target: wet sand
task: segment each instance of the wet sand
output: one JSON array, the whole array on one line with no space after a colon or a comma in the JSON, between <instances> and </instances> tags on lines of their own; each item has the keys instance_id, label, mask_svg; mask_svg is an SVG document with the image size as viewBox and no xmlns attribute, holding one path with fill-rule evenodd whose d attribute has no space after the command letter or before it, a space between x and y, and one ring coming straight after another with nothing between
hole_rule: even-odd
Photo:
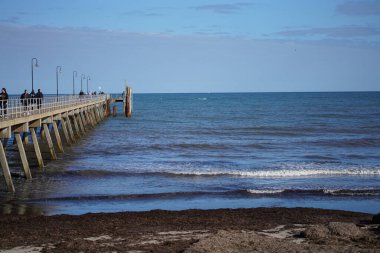
<instances>
[{"instance_id":1,"label":"wet sand","mask_svg":"<svg viewBox=\"0 0 380 253\"><path fill-rule=\"evenodd\" d=\"M373 216L369 214L340 211L305 208L256 208L254 209L228 209L206 210L166 211L157 210L146 212L101 213L74 216L68 215L46 216L31 216L1 215L0 220L0 252L190 252L342 252L380 252L379 225L372 223Z\"/></svg>"}]
</instances>

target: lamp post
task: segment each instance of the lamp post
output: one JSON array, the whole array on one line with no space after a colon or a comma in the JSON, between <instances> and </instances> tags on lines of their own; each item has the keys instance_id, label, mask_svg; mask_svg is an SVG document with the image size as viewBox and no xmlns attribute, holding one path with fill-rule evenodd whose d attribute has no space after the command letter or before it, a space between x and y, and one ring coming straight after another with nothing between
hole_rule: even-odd
<instances>
[{"instance_id":1,"label":"lamp post","mask_svg":"<svg viewBox=\"0 0 380 253\"><path fill-rule=\"evenodd\" d=\"M59 95L58 86L59 88L58 83L59 77L58 79L58 74L60 74L62 70L62 67L61 66L57 66L56 69L56 86L57 92L56 90L57 101L58 103L58 93Z\"/></svg>"},{"instance_id":2,"label":"lamp post","mask_svg":"<svg viewBox=\"0 0 380 253\"><path fill-rule=\"evenodd\" d=\"M89 92L88 81L91 80L90 76L88 76L87 79L87 94L89 94Z\"/></svg>"},{"instance_id":3,"label":"lamp post","mask_svg":"<svg viewBox=\"0 0 380 253\"><path fill-rule=\"evenodd\" d=\"M73 95L75 95L75 77L77 77L77 71L73 71Z\"/></svg>"},{"instance_id":4,"label":"lamp post","mask_svg":"<svg viewBox=\"0 0 380 253\"><path fill-rule=\"evenodd\" d=\"M81 76L81 93L83 91L82 84L82 80L87 78L86 77L83 73Z\"/></svg>"},{"instance_id":5,"label":"lamp post","mask_svg":"<svg viewBox=\"0 0 380 253\"><path fill-rule=\"evenodd\" d=\"M38 67L38 62L37 58L32 58L31 63L32 79L32 92L34 88L34 67ZM35 65L34 63L35 61Z\"/></svg>"}]
</instances>

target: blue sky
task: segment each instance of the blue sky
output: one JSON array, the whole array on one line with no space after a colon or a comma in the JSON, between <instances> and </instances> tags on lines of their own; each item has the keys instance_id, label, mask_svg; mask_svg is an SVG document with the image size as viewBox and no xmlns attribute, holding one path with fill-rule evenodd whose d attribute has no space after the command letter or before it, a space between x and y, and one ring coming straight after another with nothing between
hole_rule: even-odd
<instances>
[{"instance_id":1,"label":"blue sky","mask_svg":"<svg viewBox=\"0 0 380 253\"><path fill-rule=\"evenodd\" d=\"M167 0L134 1L126 0L37 0L0 0L0 84L8 89L9 93L21 93L24 88L31 89L31 59L37 56L39 65L35 70L35 88L40 88L47 93L54 93L56 88L55 70L58 65L63 66L59 81L61 93L72 93L72 74L75 69L80 75L75 79L77 93L80 88L80 77L82 73L92 78L89 82L90 90L98 90L99 86L108 93L122 91L125 80L138 92L189 92L338 91L380 90L380 0L349 1L343 0L248 0L244 1L200 0L189 1Z\"/></svg>"}]
</instances>

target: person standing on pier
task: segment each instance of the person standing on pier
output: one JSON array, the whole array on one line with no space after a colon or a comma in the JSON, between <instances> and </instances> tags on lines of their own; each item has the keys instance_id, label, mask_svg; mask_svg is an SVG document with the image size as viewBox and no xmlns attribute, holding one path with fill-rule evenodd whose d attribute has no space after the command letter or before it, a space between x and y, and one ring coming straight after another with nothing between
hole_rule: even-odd
<instances>
[{"instance_id":1,"label":"person standing on pier","mask_svg":"<svg viewBox=\"0 0 380 253\"><path fill-rule=\"evenodd\" d=\"M7 92L5 88L2 88L0 95L0 117L4 117L5 116L6 118L7 112L7 107L8 99L9 97Z\"/></svg>"},{"instance_id":2,"label":"person standing on pier","mask_svg":"<svg viewBox=\"0 0 380 253\"><path fill-rule=\"evenodd\" d=\"M34 104L36 103L35 98L36 100L36 95L34 89L33 89L30 94L30 99L29 101L31 106L31 110L35 109L34 108Z\"/></svg>"},{"instance_id":3,"label":"person standing on pier","mask_svg":"<svg viewBox=\"0 0 380 253\"><path fill-rule=\"evenodd\" d=\"M21 102L24 107L24 111L27 111L28 109L29 100L28 102L29 97L29 94L27 90L25 89L23 94L22 94L20 98L21 100Z\"/></svg>"},{"instance_id":4,"label":"person standing on pier","mask_svg":"<svg viewBox=\"0 0 380 253\"><path fill-rule=\"evenodd\" d=\"M38 91L39 92L37 92L35 97L37 101L37 109L40 109L43 97L43 94L39 88Z\"/></svg>"}]
</instances>

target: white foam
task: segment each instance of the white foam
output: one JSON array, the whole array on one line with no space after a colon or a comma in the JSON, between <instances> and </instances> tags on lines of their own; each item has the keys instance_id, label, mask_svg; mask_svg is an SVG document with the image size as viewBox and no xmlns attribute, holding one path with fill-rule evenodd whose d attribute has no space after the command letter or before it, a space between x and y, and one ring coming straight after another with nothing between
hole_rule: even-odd
<instances>
[{"instance_id":1,"label":"white foam","mask_svg":"<svg viewBox=\"0 0 380 253\"><path fill-rule=\"evenodd\" d=\"M270 189L272 190L266 189L260 190L252 189L248 189L247 192L254 194L276 194L284 192L284 190L282 189Z\"/></svg>"},{"instance_id":2,"label":"white foam","mask_svg":"<svg viewBox=\"0 0 380 253\"><path fill-rule=\"evenodd\" d=\"M300 170L294 169L265 170L247 171L234 171L214 170L210 170L202 171L198 170L184 171L167 171L167 173L171 173L179 175L191 175L202 176L225 175L245 177L298 177L332 175L345 175L350 176L348 175L366 176L364 175L373 176L380 176L380 169L376 168L377 169L298 169Z\"/></svg>"},{"instance_id":3,"label":"white foam","mask_svg":"<svg viewBox=\"0 0 380 253\"><path fill-rule=\"evenodd\" d=\"M380 194L380 192L373 189L361 189L355 190L335 189L325 189L322 191L326 194L334 195L339 196L379 196Z\"/></svg>"}]
</instances>

